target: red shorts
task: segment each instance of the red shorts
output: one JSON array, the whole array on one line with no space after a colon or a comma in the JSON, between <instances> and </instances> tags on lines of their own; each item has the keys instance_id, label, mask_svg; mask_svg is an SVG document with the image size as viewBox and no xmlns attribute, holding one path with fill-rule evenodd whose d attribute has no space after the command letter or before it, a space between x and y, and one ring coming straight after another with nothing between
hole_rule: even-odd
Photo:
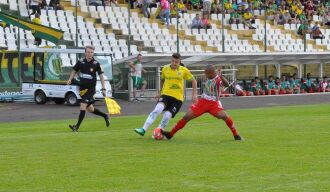
<instances>
[{"instance_id":1,"label":"red shorts","mask_svg":"<svg viewBox=\"0 0 330 192\"><path fill-rule=\"evenodd\" d=\"M213 116L217 116L215 115L222 110L224 110L220 101L215 101L203 99L199 99L197 103L196 103L191 106L191 109L196 117L201 115L207 112L213 115Z\"/></svg>"}]
</instances>

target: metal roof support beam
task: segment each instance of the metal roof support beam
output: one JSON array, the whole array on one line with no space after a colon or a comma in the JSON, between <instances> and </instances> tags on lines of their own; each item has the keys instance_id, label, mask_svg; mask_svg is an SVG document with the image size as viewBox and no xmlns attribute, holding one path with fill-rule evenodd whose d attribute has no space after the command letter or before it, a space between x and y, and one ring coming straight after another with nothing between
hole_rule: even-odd
<instances>
[{"instance_id":1,"label":"metal roof support beam","mask_svg":"<svg viewBox=\"0 0 330 192\"><path fill-rule=\"evenodd\" d=\"M298 64L298 76L300 80L303 76L303 72L302 71L303 67L302 64Z\"/></svg>"},{"instance_id":2,"label":"metal roof support beam","mask_svg":"<svg viewBox=\"0 0 330 192\"><path fill-rule=\"evenodd\" d=\"M323 78L323 62L320 62L319 71L319 77L322 78Z\"/></svg>"},{"instance_id":3,"label":"metal roof support beam","mask_svg":"<svg viewBox=\"0 0 330 192\"><path fill-rule=\"evenodd\" d=\"M281 77L281 64L276 64L277 73L276 71L276 73L277 77Z\"/></svg>"},{"instance_id":4,"label":"metal roof support beam","mask_svg":"<svg viewBox=\"0 0 330 192\"><path fill-rule=\"evenodd\" d=\"M259 65L255 65L255 76L258 77L259 77Z\"/></svg>"}]
</instances>

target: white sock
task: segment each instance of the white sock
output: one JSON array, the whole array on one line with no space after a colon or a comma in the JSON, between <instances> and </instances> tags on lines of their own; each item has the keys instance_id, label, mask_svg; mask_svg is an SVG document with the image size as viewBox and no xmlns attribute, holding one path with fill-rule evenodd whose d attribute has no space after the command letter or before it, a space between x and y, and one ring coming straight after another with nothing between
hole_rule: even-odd
<instances>
[{"instance_id":1,"label":"white sock","mask_svg":"<svg viewBox=\"0 0 330 192\"><path fill-rule=\"evenodd\" d=\"M161 113L164 109L165 107L163 103L158 103L154 109L149 115L144 124L143 127L143 128L146 132L147 130L151 124L155 121L158 115L161 114Z\"/></svg>"},{"instance_id":2,"label":"white sock","mask_svg":"<svg viewBox=\"0 0 330 192\"><path fill-rule=\"evenodd\" d=\"M163 115L163 117L159 125L159 129L160 128L164 130L169 121L172 116L172 115L173 114L168 111L166 111Z\"/></svg>"}]
</instances>

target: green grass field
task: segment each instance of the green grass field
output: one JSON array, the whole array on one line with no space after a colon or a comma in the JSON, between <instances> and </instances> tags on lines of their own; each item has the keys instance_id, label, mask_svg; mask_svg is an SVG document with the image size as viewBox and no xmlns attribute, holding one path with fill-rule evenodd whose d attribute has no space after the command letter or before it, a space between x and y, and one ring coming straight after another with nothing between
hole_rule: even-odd
<instances>
[{"instance_id":1,"label":"green grass field","mask_svg":"<svg viewBox=\"0 0 330 192\"><path fill-rule=\"evenodd\" d=\"M229 130L222 121L214 119L210 116L206 115L191 122L170 141L155 141L150 137L155 124L144 138L134 133L133 129L142 125L147 115L113 117L111 128L104 128L104 119L85 119L79 133L71 133L66 125L77 120L10 123L0 123L0 191L61 191L144 191L252 191L272 191L276 192L285 191L330 191L330 163L330 105L309 105L303 106L278 107L227 111L233 118L241 135L247 140L243 142L235 142ZM170 122L169 129L183 115L179 114L175 119Z\"/></svg>"}]
</instances>

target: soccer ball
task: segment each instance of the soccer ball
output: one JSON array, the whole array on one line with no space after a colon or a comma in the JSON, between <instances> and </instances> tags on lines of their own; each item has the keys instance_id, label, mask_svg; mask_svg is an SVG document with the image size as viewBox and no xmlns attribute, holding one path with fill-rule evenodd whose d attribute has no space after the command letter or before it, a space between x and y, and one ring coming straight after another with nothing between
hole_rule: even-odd
<instances>
[{"instance_id":1,"label":"soccer ball","mask_svg":"<svg viewBox=\"0 0 330 192\"><path fill-rule=\"evenodd\" d=\"M156 140L162 140L164 136L163 135L161 131L161 128L158 128L154 129L153 133L152 138Z\"/></svg>"}]
</instances>

